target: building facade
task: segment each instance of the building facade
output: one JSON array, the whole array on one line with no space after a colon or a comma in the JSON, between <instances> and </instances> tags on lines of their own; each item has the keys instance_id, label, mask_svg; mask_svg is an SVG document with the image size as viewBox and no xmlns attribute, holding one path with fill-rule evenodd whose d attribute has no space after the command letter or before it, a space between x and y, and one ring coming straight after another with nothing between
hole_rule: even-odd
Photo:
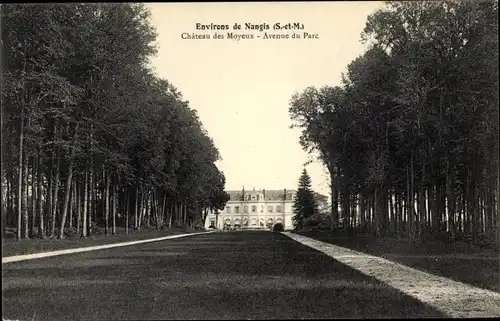
<instances>
[{"instance_id":1,"label":"building facade","mask_svg":"<svg viewBox=\"0 0 500 321\"><path fill-rule=\"evenodd\" d=\"M240 227L243 229L262 229L271 228L277 223L282 223L286 231L293 228L292 218L293 216L293 211L292 207L295 196L295 191L286 189L280 190L258 190L246 191L243 189L239 191L225 191L230 195L230 200L228 201L224 210L217 213L213 212L209 213L205 222L205 228L214 227L218 229L224 229L224 227Z\"/></svg>"}]
</instances>

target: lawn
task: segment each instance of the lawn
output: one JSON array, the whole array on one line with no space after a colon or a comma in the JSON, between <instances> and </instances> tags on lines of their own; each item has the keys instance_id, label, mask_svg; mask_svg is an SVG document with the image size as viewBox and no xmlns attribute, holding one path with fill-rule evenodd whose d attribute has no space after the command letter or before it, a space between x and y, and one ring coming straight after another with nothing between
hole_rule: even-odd
<instances>
[{"instance_id":1,"label":"lawn","mask_svg":"<svg viewBox=\"0 0 500 321\"><path fill-rule=\"evenodd\" d=\"M144 228L140 230L129 229L129 233L125 234L124 228L117 228L117 234L106 236L100 231L84 239L77 235L68 236L63 239L41 239L37 238L17 241L15 238L2 238L2 257L18 255L39 253L48 251L68 249L82 247L101 245L148 239L166 236L195 232L191 229L181 228L169 228L162 230L157 230L153 228Z\"/></svg>"},{"instance_id":2,"label":"lawn","mask_svg":"<svg viewBox=\"0 0 500 321\"><path fill-rule=\"evenodd\" d=\"M296 232L299 234L332 244L348 248L357 251L381 257L430 273L466 283L479 287L500 292L499 271L499 254L493 249L480 249L461 242L450 244L435 242L413 245L405 239L389 238L378 238L363 235L349 236L328 231L311 231L309 232Z\"/></svg>"},{"instance_id":3,"label":"lawn","mask_svg":"<svg viewBox=\"0 0 500 321\"><path fill-rule=\"evenodd\" d=\"M90 252L11 263L3 265L3 314L4 318L29 320L36 314L35 320L176 320L226 320L371 318L416 318L445 317L443 313L385 284L279 233L259 231L214 233Z\"/></svg>"}]
</instances>

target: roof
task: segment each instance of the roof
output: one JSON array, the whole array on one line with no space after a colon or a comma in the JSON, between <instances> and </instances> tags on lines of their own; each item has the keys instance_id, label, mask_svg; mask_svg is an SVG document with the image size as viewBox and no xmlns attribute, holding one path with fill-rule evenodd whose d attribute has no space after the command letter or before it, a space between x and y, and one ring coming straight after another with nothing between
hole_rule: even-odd
<instances>
[{"instance_id":1,"label":"roof","mask_svg":"<svg viewBox=\"0 0 500 321\"><path fill-rule=\"evenodd\" d=\"M267 201L271 200L272 201L279 201L283 200L283 196L285 191L285 189L282 190L267 190L263 189L261 190L244 190L245 198L250 195L250 198L253 199L253 197L261 199L262 198ZM229 190L225 191L230 195L230 201L240 201L242 196L243 190ZM296 190L290 190L286 189L288 195L287 200L291 200L290 194L294 195Z\"/></svg>"}]
</instances>

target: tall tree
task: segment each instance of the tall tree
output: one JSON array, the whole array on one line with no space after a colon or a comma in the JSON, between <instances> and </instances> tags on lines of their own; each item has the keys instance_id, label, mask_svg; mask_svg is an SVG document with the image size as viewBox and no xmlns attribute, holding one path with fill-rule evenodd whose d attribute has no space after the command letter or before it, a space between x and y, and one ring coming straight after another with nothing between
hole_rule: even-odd
<instances>
[{"instance_id":1,"label":"tall tree","mask_svg":"<svg viewBox=\"0 0 500 321\"><path fill-rule=\"evenodd\" d=\"M311 188L311 180L308 174L306 169L304 168L301 175L299 179L298 186L293 206L293 214L294 212L293 220L294 228L299 229L303 227L304 220L313 215L318 214L318 209L314 193Z\"/></svg>"}]
</instances>

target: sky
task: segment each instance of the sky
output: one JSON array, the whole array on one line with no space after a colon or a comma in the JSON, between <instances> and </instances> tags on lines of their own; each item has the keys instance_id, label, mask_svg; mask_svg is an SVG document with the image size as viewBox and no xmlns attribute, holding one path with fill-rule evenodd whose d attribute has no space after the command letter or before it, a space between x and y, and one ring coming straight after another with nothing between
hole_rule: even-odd
<instances>
[{"instance_id":1,"label":"sky","mask_svg":"<svg viewBox=\"0 0 500 321\"><path fill-rule=\"evenodd\" d=\"M158 32L157 44L158 52L151 62L156 74L172 83L190 103L190 107L197 110L200 119L221 154L222 160L216 164L226 175L226 190L253 189L296 189L304 165L311 157L299 145L300 129L290 129L291 122L288 111L290 99L295 92L300 92L309 86L339 85L348 64L366 50L360 36L368 16L383 6L382 2L339 2L278 2L158 3L148 3L151 13L151 22ZM329 177L327 169L312 155L313 163L306 166L312 182L311 187L317 192L329 195ZM196 23L204 24L229 25L231 30L196 30ZM264 39L264 32L271 34L301 34L301 39ZM283 25L297 22L304 26L303 30L272 30L275 23ZM255 39L227 40L227 32L238 34L253 34ZM210 35L212 39L182 39L182 33ZM245 30L245 22L255 25L268 24L269 30ZM317 34L317 38L303 38L303 32ZM224 39L213 39L214 33L224 35ZM242 30L232 30L235 23L242 25Z\"/></svg>"}]
</instances>

